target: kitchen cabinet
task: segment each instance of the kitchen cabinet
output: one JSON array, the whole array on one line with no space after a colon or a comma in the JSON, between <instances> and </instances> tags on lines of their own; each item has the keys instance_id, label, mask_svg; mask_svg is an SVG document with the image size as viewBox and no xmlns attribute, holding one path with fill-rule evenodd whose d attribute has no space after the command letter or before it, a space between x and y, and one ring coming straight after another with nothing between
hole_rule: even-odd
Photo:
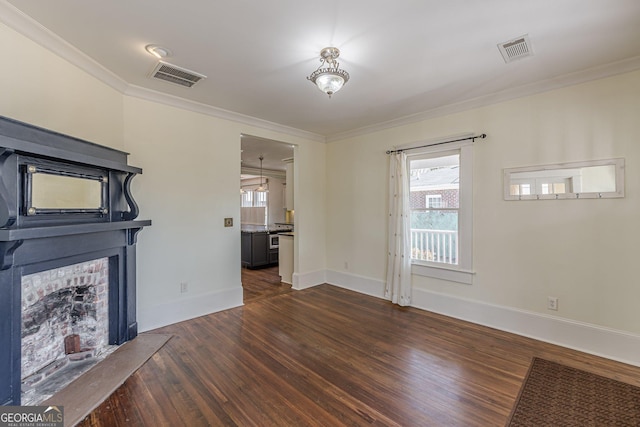
<instances>
[{"instance_id":1,"label":"kitchen cabinet","mask_svg":"<svg viewBox=\"0 0 640 427\"><path fill-rule=\"evenodd\" d=\"M279 263L279 247L271 247L270 241L277 233L265 231L241 231L241 261L243 267L256 268Z\"/></svg>"},{"instance_id":2,"label":"kitchen cabinet","mask_svg":"<svg viewBox=\"0 0 640 427\"><path fill-rule=\"evenodd\" d=\"M271 263L268 234L267 232L241 232L241 261L243 267L254 268L267 265Z\"/></svg>"}]
</instances>

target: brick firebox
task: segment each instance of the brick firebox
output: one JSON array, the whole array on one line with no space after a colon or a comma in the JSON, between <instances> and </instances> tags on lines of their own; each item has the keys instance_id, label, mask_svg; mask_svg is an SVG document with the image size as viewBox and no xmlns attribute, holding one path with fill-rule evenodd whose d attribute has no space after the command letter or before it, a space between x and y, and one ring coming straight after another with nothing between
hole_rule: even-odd
<instances>
[{"instance_id":1,"label":"brick firebox","mask_svg":"<svg viewBox=\"0 0 640 427\"><path fill-rule=\"evenodd\" d=\"M23 276L22 283L21 377L24 379L58 360L65 358L69 350L65 346L65 338L76 335L79 339L79 348L73 352L90 351L97 354L109 344L108 284L108 258L99 259Z\"/></svg>"}]
</instances>

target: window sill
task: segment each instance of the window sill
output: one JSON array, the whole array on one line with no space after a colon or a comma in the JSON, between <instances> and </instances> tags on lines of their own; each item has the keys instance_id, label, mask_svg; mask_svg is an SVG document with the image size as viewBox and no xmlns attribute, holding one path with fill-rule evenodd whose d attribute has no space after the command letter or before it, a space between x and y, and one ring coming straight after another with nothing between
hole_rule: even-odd
<instances>
[{"instance_id":1,"label":"window sill","mask_svg":"<svg viewBox=\"0 0 640 427\"><path fill-rule=\"evenodd\" d=\"M429 277L471 285L473 280L474 272L472 271L456 268L444 266L435 266L432 264L426 264L413 261L412 264L412 274Z\"/></svg>"}]
</instances>

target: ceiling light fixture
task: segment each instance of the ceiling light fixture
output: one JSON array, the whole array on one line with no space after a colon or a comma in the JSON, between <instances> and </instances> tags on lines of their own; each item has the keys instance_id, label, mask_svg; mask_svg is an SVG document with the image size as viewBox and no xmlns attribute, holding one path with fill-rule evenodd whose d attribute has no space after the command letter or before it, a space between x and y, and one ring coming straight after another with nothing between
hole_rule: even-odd
<instances>
[{"instance_id":1,"label":"ceiling light fixture","mask_svg":"<svg viewBox=\"0 0 640 427\"><path fill-rule=\"evenodd\" d=\"M159 59L165 58L171 55L171 51L168 49L161 46L151 44L146 46L145 47L146 51L148 52Z\"/></svg>"},{"instance_id":2,"label":"ceiling light fixture","mask_svg":"<svg viewBox=\"0 0 640 427\"><path fill-rule=\"evenodd\" d=\"M260 164L260 184L258 188L254 191L261 192L268 192L268 191L263 185L263 165L262 167L263 160L264 158L262 154L259 156Z\"/></svg>"},{"instance_id":3,"label":"ceiling light fixture","mask_svg":"<svg viewBox=\"0 0 640 427\"><path fill-rule=\"evenodd\" d=\"M340 90L345 83L349 80L349 72L339 68L339 63L336 61L340 54L339 48L333 47L326 47L320 51L320 58L321 64L307 79L314 83L318 88L329 96L329 98L336 92Z\"/></svg>"}]
</instances>

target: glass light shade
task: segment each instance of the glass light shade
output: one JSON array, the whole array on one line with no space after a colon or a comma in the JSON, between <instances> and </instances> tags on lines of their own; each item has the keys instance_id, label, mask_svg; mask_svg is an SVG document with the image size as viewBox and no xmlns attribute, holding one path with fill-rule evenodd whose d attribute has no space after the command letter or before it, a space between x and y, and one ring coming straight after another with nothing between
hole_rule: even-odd
<instances>
[{"instance_id":1,"label":"glass light shade","mask_svg":"<svg viewBox=\"0 0 640 427\"><path fill-rule=\"evenodd\" d=\"M315 81L318 88L329 95L331 95L341 89L345 82L344 78L340 75L328 72L318 76Z\"/></svg>"}]
</instances>

